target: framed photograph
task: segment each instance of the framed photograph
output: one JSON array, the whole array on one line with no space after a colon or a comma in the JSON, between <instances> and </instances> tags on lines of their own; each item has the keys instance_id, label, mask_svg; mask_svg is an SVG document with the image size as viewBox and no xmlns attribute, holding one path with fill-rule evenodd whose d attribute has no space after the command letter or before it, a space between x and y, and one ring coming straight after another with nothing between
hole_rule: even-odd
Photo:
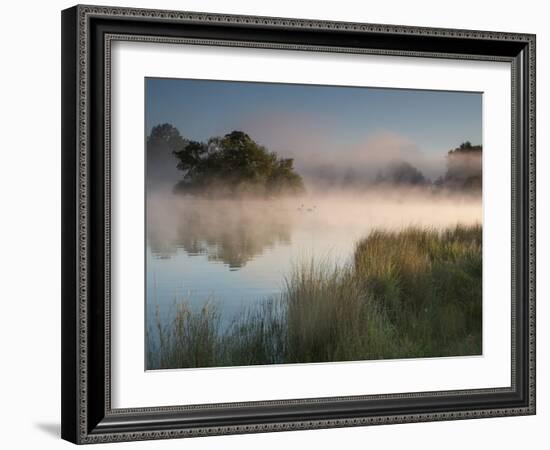
<instances>
[{"instance_id":1,"label":"framed photograph","mask_svg":"<svg viewBox=\"0 0 550 450\"><path fill-rule=\"evenodd\" d=\"M535 35L523 34L90 6L78 6L62 11L62 437L76 444L535 414Z\"/></svg>"}]
</instances>

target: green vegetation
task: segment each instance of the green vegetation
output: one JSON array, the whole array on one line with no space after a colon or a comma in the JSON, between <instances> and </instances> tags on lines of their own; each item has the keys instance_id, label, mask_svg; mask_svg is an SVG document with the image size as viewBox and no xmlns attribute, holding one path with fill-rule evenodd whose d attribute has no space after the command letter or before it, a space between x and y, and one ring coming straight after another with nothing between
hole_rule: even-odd
<instances>
[{"instance_id":1,"label":"green vegetation","mask_svg":"<svg viewBox=\"0 0 550 450\"><path fill-rule=\"evenodd\" d=\"M171 323L166 326L157 320L158 342L149 337L147 368L176 368L341 361L398 358L474 355L481 353L482 311L482 230L480 225L458 227L441 231L411 227L401 231L374 231L357 244L352 264L339 267L327 261L310 261L295 266L280 296L260 302L244 312L226 329L221 330L219 305L208 301L200 311L193 312L186 302L179 303Z\"/></svg>"},{"instance_id":2,"label":"green vegetation","mask_svg":"<svg viewBox=\"0 0 550 450\"><path fill-rule=\"evenodd\" d=\"M210 138L207 143L192 141L186 142L181 149L174 151L177 161L177 168L183 172L183 178L175 187L176 192L196 194L221 196L248 195L264 195L271 196L283 194L296 194L304 191L304 185L301 176L295 172L292 158L280 158L275 152L271 152L251 139L246 133L239 131L234 131L222 137Z\"/></svg>"}]
</instances>

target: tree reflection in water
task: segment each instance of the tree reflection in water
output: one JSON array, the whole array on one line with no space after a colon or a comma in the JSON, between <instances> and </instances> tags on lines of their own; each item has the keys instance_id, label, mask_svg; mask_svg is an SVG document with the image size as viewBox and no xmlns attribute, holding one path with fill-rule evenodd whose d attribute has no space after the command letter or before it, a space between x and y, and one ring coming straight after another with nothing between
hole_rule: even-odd
<instances>
[{"instance_id":1,"label":"tree reflection in water","mask_svg":"<svg viewBox=\"0 0 550 450\"><path fill-rule=\"evenodd\" d=\"M238 270L266 250L278 245L289 245L291 238L292 216L289 206L282 200L227 200L187 198L177 197L171 200L163 200L149 196L147 204L147 231L148 243L154 258L170 258L180 249L191 256L206 255L209 261L225 263L231 270Z\"/></svg>"}]
</instances>

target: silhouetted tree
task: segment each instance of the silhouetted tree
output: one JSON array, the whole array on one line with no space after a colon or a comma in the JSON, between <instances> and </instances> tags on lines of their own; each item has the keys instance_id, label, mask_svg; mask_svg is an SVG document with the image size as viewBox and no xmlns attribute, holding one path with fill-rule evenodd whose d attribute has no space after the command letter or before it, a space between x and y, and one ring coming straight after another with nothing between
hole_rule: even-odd
<instances>
[{"instance_id":1,"label":"silhouetted tree","mask_svg":"<svg viewBox=\"0 0 550 450\"><path fill-rule=\"evenodd\" d=\"M170 124L165 123L153 127L150 134L147 138L147 150L146 154L147 170L147 178L148 182L155 182L164 181L170 183L174 183L180 175L176 168L177 162L173 152L180 150L186 145L186 141L181 135L177 128Z\"/></svg>"},{"instance_id":2,"label":"silhouetted tree","mask_svg":"<svg viewBox=\"0 0 550 450\"><path fill-rule=\"evenodd\" d=\"M162 143L164 144L173 151L178 150L182 148L186 141L182 137L178 129L172 125L168 123L164 123L156 126L152 128L151 133L147 140L148 145L158 145Z\"/></svg>"},{"instance_id":3,"label":"silhouetted tree","mask_svg":"<svg viewBox=\"0 0 550 450\"><path fill-rule=\"evenodd\" d=\"M242 131L233 131L222 138L218 137L210 138L206 143L194 141L190 141L181 149L174 152L178 162L177 167L183 174L183 179L176 185L175 192L192 193L203 193L219 195L248 194L256 194L275 195L285 193L301 193L304 189L302 178L293 168L293 159L281 158L275 153L258 144Z\"/></svg>"},{"instance_id":4,"label":"silhouetted tree","mask_svg":"<svg viewBox=\"0 0 550 450\"><path fill-rule=\"evenodd\" d=\"M482 180L482 145L472 145L468 140L456 148L448 152L447 157L447 169L443 180L443 184L446 188L465 190L481 190Z\"/></svg>"},{"instance_id":5,"label":"silhouetted tree","mask_svg":"<svg viewBox=\"0 0 550 450\"><path fill-rule=\"evenodd\" d=\"M387 183L397 185L424 185L428 183L428 181L420 171L409 163L404 161L400 161L389 165L385 171L379 171L376 178L376 183Z\"/></svg>"}]
</instances>

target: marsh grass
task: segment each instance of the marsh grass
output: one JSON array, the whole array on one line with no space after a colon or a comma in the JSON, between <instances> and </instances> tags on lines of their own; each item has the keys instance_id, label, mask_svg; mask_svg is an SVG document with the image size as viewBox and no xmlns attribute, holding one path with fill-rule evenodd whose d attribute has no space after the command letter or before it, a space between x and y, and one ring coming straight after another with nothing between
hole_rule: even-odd
<instances>
[{"instance_id":1,"label":"marsh grass","mask_svg":"<svg viewBox=\"0 0 550 450\"><path fill-rule=\"evenodd\" d=\"M171 323L164 325L157 312L158 345L148 338L148 369L322 362L400 358L473 355L481 354L482 280L482 226L455 226L443 231L412 227L399 231L373 231L356 245L352 263L343 266L324 261L311 260L295 265L286 280L280 296L264 300L246 309L225 329L220 328L221 306L212 300L198 310L192 310L188 301L177 302Z\"/></svg>"},{"instance_id":2,"label":"marsh grass","mask_svg":"<svg viewBox=\"0 0 550 450\"><path fill-rule=\"evenodd\" d=\"M411 228L398 232L376 231L357 244L354 261L356 276L362 281L369 294L385 313L396 331L396 348L392 357L452 356L481 353L482 297L482 230L480 225L460 226L442 231Z\"/></svg>"},{"instance_id":3,"label":"marsh grass","mask_svg":"<svg viewBox=\"0 0 550 450\"><path fill-rule=\"evenodd\" d=\"M150 329L147 335L147 343L148 347L147 362L148 368L200 367L207 367L218 364L219 356L220 311L217 304L209 299L197 312L193 310L188 301L174 302L174 310L171 315L172 321L169 326L163 325L158 305L156 305L155 316L155 325L159 342L154 341L151 337L154 333Z\"/></svg>"}]
</instances>

